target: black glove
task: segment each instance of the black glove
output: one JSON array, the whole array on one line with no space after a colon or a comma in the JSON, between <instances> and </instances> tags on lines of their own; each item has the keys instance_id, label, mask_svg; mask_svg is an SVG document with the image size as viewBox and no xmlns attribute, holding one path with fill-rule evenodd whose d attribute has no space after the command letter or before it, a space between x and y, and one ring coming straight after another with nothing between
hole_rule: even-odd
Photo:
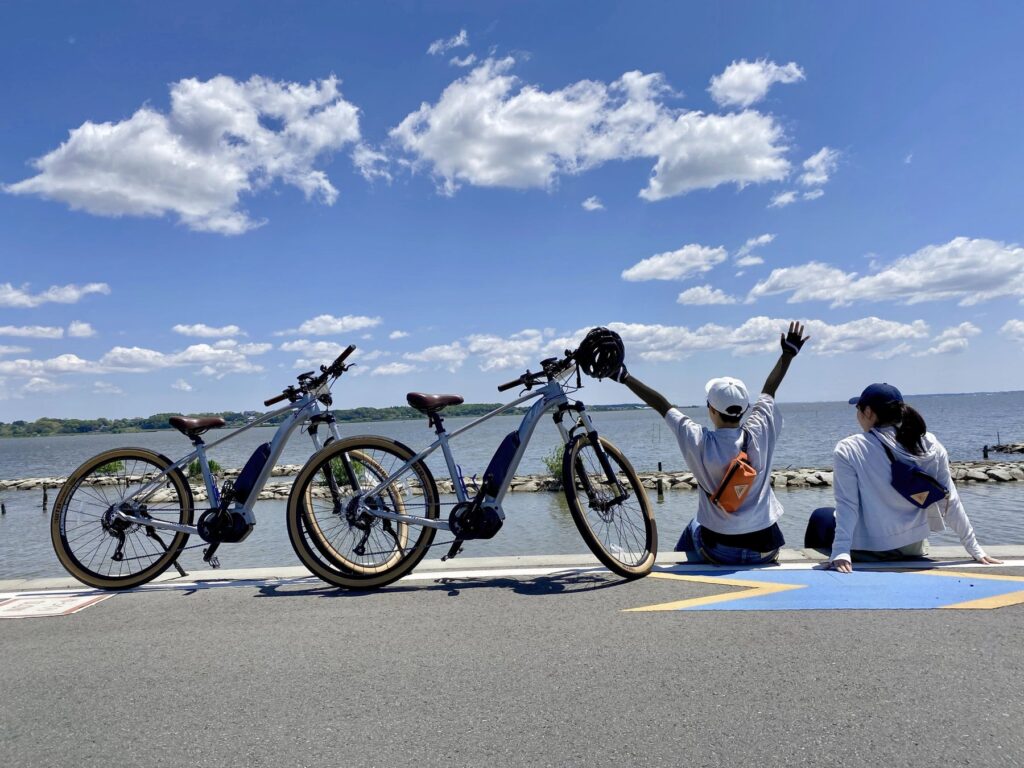
<instances>
[{"instance_id":1,"label":"black glove","mask_svg":"<svg viewBox=\"0 0 1024 768\"><path fill-rule=\"evenodd\" d=\"M619 368L610 374L609 374L608 378L620 384L625 384L626 379L629 375L626 367L624 364L620 364Z\"/></svg>"},{"instance_id":2,"label":"black glove","mask_svg":"<svg viewBox=\"0 0 1024 768\"><path fill-rule=\"evenodd\" d=\"M798 322L791 322L788 331L785 335L780 335L780 340L783 354L795 357L800 351L805 342L811 337L802 337L804 328Z\"/></svg>"}]
</instances>

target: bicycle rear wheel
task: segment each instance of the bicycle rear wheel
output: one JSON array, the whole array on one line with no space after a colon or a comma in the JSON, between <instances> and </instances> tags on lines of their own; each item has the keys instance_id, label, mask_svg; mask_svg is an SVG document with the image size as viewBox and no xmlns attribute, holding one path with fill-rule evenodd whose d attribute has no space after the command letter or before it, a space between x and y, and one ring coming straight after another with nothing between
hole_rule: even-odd
<instances>
[{"instance_id":1,"label":"bicycle rear wheel","mask_svg":"<svg viewBox=\"0 0 1024 768\"><path fill-rule=\"evenodd\" d=\"M615 573L626 578L637 578L647 575L653 567L657 549L657 529L645 490L633 467L615 446L604 438L599 438L600 449L607 457L616 480L610 482L595 447L587 435L577 435L567 447L563 461L563 486L572 517L586 543L602 563Z\"/></svg>"},{"instance_id":2,"label":"bicycle rear wheel","mask_svg":"<svg viewBox=\"0 0 1024 768\"><path fill-rule=\"evenodd\" d=\"M70 475L57 496L51 518L51 539L59 561L73 577L90 586L107 590L129 589L150 581L165 570L177 558L188 539L188 533L162 531L151 526L123 521L116 516L116 509L173 464L166 456L143 449L126 448L107 451L88 460ZM174 470L164 477L160 486L146 498L137 500L135 516L188 525L192 523L193 500L189 484L180 470Z\"/></svg>"},{"instance_id":3,"label":"bicycle rear wheel","mask_svg":"<svg viewBox=\"0 0 1024 768\"><path fill-rule=\"evenodd\" d=\"M287 514L289 538L298 557L311 572L331 584L351 589L371 589L389 584L412 570L425 555L435 535L435 529L377 516L374 511L435 519L440 515L436 487L432 475L424 463L416 462L399 474L394 474L415 455L411 450L397 441L375 436L356 436L333 443L312 457L297 477L289 497Z\"/></svg>"}]
</instances>

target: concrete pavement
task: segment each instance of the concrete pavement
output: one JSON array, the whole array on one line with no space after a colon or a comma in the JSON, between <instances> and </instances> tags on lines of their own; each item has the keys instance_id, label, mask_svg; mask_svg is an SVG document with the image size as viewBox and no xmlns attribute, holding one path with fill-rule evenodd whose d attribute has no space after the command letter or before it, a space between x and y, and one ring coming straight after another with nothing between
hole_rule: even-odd
<instances>
[{"instance_id":1,"label":"concrete pavement","mask_svg":"<svg viewBox=\"0 0 1024 768\"><path fill-rule=\"evenodd\" d=\"M0 764L16 766L218 766L819 765L832 762L890 765L1018 765L1024 762L1023 605L987 610L808 610L630 611L639 607L713 598L739 591L724 579L751 580L758 572L722 571L659 560L660 577L625 583L593 565L588 555L556 558L459 558L444 564L425 561L409 579L375 593L337 591L292 567L260 572L207 571L109 598L72 616L0 621ZM992 553L1022 564L995 568L970 568L961 560L948 570L969 575L933 581L979 583L988 576L1024 577L1024 548L992 548ZM791 551L775 575L806 574L813 563L809 553ZM0 583L1 592L82 587L71 581ZM934 553L962 557L962 549Z\"/></svg>"}]
</instances>

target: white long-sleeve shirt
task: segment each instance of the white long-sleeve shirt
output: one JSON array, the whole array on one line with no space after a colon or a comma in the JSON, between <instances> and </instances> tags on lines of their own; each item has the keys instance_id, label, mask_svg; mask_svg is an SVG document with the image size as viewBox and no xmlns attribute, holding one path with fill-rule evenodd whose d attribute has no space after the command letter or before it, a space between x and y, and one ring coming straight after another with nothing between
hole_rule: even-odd
<instances>
[{"instance_id":1,"label":"white long-sleeve shirt","mask_svg":"<svg viewBox=\"0 0 1024 768\"><path fill-rule=\"evenodd\" d=\"M984 556L950 474L948 455L941 443L930 433L924 434L924 455L909 454L895 439L895 427L884 427L867 433L850 436L840 441L834 451L834 491L836 510L836 531L831 556L832 560L851 560L850 549L881 551L902 547L925 539L930 532L939 532L948 527L956 533L967 552L977 560ZM949 497L923 509L915 506L891 486L892 465L880 441L884 441L897 457L913 464L936 479L950 491Z\"/></svg>"}]
</instances>

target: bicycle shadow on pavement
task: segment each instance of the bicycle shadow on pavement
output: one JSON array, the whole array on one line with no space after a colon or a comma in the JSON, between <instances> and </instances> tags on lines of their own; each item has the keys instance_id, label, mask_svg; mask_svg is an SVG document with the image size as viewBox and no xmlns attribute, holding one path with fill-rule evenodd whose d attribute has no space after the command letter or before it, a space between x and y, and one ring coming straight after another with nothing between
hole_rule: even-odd
<instances>
[{"instance_id":1,"label":"bicycle shadow on pavement","mask_svg":"<svg viewBox=\"0 0 1024 768\"><path fill-rule=\"evenodd\" d=\"M374 590L347 590L324 584L300 589L289 583L265 584L260 587L258 597L301 597L352 598L419 593L444 592L451 597L458 597L464 590L487 589L504 589L525 596L566 595L591 592L627 583L627 581L605 571L597 572L583 572L574 571L520 579L506 577L449 577L441 576L431 581L418 584L400 583Z\"/></svg>"}]
</instances>

